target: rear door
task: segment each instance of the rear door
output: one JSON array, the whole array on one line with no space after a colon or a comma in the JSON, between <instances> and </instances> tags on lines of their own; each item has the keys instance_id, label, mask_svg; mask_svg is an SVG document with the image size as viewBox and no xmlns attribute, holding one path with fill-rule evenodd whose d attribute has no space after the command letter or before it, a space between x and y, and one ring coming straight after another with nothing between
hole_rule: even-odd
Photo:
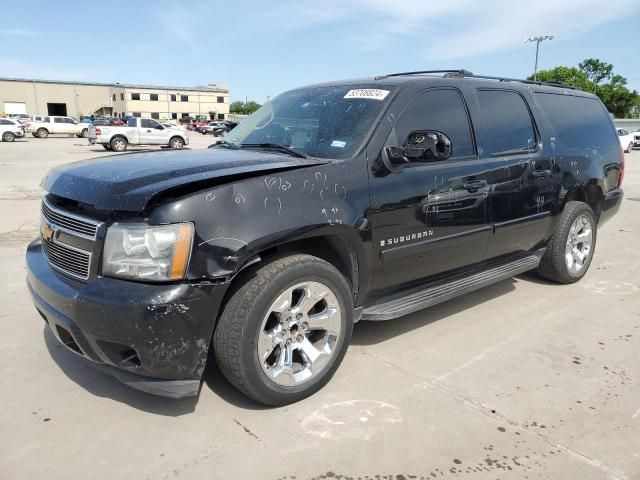
<instances>
[{"instance_id":1,"label":"rear door","mask_svg":"<svg viewBox=\"0 0 640 480\"><path fill-rule=\"evenodd\" d=\"M416 94L408 103L399 117L383 148L402 146L412 132L428 130L444 133L452 142L452 156L445 161L412 162L393 169L373 169L370 178L371 215L374 255L373 289L379 292L444 272L479 262L483 259L491 229L487 219L487 207L488 183L485 177L485 168L478 159L466 104L460 90L448 87L424 90Z\"/></svg>"},{"instance_id":2,"label":"rear door","mask_svg":"<svg viewBox=\"0 0 640 480\"><path fill-rule=\"evenodd\" d=\"M525 97L521 92L513 90L485 88L476 90L478 110L476 124L482 125L478 133L482 159L487 169L487 179L490 186L488 203L489 219L495 229L486 254L487 259L518 252L524 252L541 247L550 234L551 226L551 214L558 177L552 153L542 149L541 135Z\"/></svg>"},{"instance_id":3,"label":"rear door","mask_svg":"<svg viewBox=\"0 0 640 480\"><path fill-rule=\"evenodd\" d=\"M66 119L63 117L52 117L53 122L51 125L51 133L59 134L64 133L68 133L68 127L65 121Z\"/></svg>"}]
</instances>

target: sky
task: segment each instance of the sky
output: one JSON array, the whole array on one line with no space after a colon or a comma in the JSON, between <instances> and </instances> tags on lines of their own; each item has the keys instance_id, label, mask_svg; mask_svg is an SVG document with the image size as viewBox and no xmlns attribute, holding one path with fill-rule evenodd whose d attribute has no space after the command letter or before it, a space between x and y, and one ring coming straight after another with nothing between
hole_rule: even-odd
<instances>
[{"instance_id":1,"label":"sky","mask_svg":"<svg viewBox=\"0 0 640 480\"><path fill-rule=\"evenodd\" d=\"M232 100L254 100L261 103L283 91L306 84L414 70L464 68L478 74L524 78L533 72L536 45L523 42L524 37L553 34L555 39L540 44L539 70L561 65L574 66L587 57L598 58L614 65L614 72L627 77L630 87L640 91L640 0L331 0L137 1L30 1L28 8L4 9L0 30L0 77L87 81L176 86L196 86L214 83L230 87Z\"/></svg>"}]
</instances>

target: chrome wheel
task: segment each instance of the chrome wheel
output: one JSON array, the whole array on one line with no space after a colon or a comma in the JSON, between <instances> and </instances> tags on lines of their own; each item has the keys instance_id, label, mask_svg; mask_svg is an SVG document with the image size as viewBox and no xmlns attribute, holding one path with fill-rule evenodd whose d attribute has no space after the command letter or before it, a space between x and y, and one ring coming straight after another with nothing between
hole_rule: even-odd
<instances>
[{"instance_id":1,"label":"chrome wheel","mask_svg":"<svg viewBox=\"0 0 640 480\"><path fill-rule=\"evenodd\" d=\"M565 251L565 260L568 271L573 274L577 274L584 268L587 263L592 251L593 235L593 226L590 218L584 215L580 215L573 223L569 231Z\"/></svg>"},{"instance_id":2,"label":"chrome wheel","mask_svg":"<svg viewBox=\"0 0 640 480\"><path fill-rule=\"evenodd\" d=\"M126 144L124 140L120 139L116 139L113 143L112 145L112 149L119 152L122 151L124 151L126 148Z\"/></svg>"},{"instance_id":3,"label":"chrome wheel","mask_svg":"<svg viewBox=\"0 0 640 480\"><path fill-rule=\"evenodd\" d=\"M258 357L262 370L271 381L282 386L294 386L306 382L323 370L336 351L337 341L341 333L342 313L337 297L327 285L313 281L300 283L288 288L276 298L270 307L259 331L257 349Z\"/></svg>"},{"instance_id":4,"label":"chrome wheel","mask_svg":"<svg viewBox=\"0 0 640 480\"><path fill-rule=\"evenodd\" d=\"M171 148L176 149L182 149L184 145L184 142L180 139L173 139L171 143Z\"/></svg>"}]
</instances>

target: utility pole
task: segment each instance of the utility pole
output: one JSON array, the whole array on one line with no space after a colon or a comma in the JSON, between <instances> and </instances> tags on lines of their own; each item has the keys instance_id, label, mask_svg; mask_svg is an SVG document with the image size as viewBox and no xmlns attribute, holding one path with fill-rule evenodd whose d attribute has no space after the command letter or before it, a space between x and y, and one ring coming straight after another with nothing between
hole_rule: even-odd
<instances>
[{"instance_id":1,"label":"utility pole","mask_svg":"<svg viewBox=\"0 0 640 480\"><path fill-rule=\"evenodd\" d=\"M536 44L536 50L534 70L534 80L538 80L537 79L538 59L540 43L546 40L553 40L554 36L552 35L546 35L542 36L534 37L529 37L524 39L524 43L535 42Z\"/></svg>"}]
</instances>

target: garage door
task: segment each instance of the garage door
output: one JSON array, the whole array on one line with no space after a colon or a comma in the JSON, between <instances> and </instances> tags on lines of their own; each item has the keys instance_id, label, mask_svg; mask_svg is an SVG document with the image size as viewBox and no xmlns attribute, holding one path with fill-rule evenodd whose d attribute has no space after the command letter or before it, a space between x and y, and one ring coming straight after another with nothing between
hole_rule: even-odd
<instances>
[{"instance_id":1,"label":"garage door","mask_svg":"<svg viewBox=\"0 0 640 480\"><path fill-rule=\"evenodd\" d=\"M22 114L26 114L26 102L4 102L4 113L13 115Z\"/></svg>"}]
</instances>

